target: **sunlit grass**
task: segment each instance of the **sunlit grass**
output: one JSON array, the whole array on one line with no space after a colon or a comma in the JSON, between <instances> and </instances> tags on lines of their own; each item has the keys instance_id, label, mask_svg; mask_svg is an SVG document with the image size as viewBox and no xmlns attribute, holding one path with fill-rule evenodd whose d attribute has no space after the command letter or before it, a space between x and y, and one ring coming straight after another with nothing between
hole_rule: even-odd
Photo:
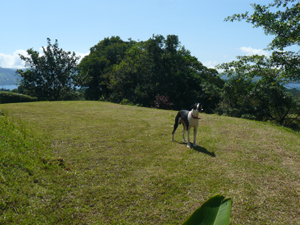
<instances>
[{"instance_id":1,"label":"sunlit grass","mask_svg":"<svg viewBox=\"0 0 300 225\"><path fill-rule=\"evenodd\" d=\"M299 215L300 185L300 135L287 129L263 123L233 118L202 114L197 137L198 148L190 149L182 142L181 127L175 134L175 142L171 142L171 134L176 112L98 102L81 101L83 102L42 102L0 105L0 109L8 114L12 121L17 125L9 130L3 129L0 138L2 145L0 167L5 180L0 180L0 184L6 192L0 200L2 205L0 217L4 223L80 224L180 224L207 199L216 193L233 199L231 224L297 224ZM19 146L7 148L7 134L12 141L20 133ZM27 170L22 167L10 168L8 160L22 163ZM22 200L16 202L7 199L12 189L15 200L17 196ZM5 178L9 173L11 178Z\"/></svg>"}]
</instances>

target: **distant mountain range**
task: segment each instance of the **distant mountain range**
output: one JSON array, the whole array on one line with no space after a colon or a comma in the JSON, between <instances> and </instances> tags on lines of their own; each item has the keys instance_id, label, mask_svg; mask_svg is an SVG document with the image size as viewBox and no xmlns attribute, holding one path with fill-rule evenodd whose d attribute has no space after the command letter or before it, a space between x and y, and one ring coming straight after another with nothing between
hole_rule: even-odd
<instances>
[{"instance_id":1,"label":"distant mountain range","mask_svg":"<svg viewBox=\"0 0 300 225\"><path fill-rule=\"evenodd\" d=\"M1 68L0 66L0 85L12 85L16 84L17 80L17 78L20 78L15 74L16 70L16 69Z\"/></svg>"}]
</instances>

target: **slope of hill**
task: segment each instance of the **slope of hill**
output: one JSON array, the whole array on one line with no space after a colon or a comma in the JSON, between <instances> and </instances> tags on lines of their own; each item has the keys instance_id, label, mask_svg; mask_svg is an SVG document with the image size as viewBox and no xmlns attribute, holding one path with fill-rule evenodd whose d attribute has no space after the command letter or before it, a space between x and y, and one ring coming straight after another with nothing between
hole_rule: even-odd
<instances>
[{"instance_id":1,"label":"slope of hill","mask_svg":"<svg viewBox=\"0 0 300 225\"><path fill-rule=\"evenodd\" d=\"M1 68L0 66L0 85L14 85L17 81L18 76L16 74L15 76L16 69Z\"/></svg>"},{"instance_id":2,"label":"slope of hill","mask_svg":"<svg viewBox=\"0 0 300 225\"><path fill-rule=\"evenodd\" d=\"M198 147L189 150L182 140L181 129L175 133L175 142L171 142L171 134L176 112L120 105L96 101L65 102L42 102L0 105L0 109L16 122L16 126L3 126L7 131L14 134L9 138L0 132L0 145L7 146L0 149L0 185L2 193L0 197L0 223L10 224L180 224L207 199L216 193L233 199L231 218L231 224L299 224L300 174L300 135L290 130L265 123L214 115L201 114L197 140ZM44 142L39 142L44 137Z\"/></svg>"}]
</instances>

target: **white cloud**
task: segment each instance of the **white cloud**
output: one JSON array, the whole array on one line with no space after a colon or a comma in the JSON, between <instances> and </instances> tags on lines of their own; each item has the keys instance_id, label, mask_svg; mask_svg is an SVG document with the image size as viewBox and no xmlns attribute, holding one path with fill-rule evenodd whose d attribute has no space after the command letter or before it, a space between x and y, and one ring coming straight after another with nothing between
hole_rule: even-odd
<instances>
[{"instance_id":1,"label":"white cloud","mask_svg":"<svg viewBox=\"0 0 300 225\"><path fill-rule=\"evenodd\" d=\"M266 51L262 49L254 49L250 47L240 47L242 48L238 48L248 56L255 55L262 55L269 56L270 54Z\"/></svg>"},{"instance_id":2,"label":"white cloud","mask_svg":"<svg viewBox=\"0 0 300 225\"><path fill-rule=\"evenodd\" d=\"M75 52L76 56L79 56L80 57L79 61L80 61L86 56L90 54L88 53L81 53Z\"/></svg>"},{"instance_id":3,"label":"white cloud","mask_svg":"<svg viewBox=\"0 0 300 225\"><path fill-rule=\"evenodd\" d=\"M16 50L12 55L8 55L0 53L0 67L5 68L12 68L19 69L24 68L25 64L20 58L18 54L27 55L27 52L24 50Z\"/></svg>"},{"instance_id":4,"label":"white cloud","mask_svg":"<svg viewBox=\"0 0 300 225\"><path fill-rule=\"evenodd\" d=\"M218 64L217 61L205 61L207 62L203 62L203 65L207 67L208 68L213 68Z\"/></svg>"}]
</instances>

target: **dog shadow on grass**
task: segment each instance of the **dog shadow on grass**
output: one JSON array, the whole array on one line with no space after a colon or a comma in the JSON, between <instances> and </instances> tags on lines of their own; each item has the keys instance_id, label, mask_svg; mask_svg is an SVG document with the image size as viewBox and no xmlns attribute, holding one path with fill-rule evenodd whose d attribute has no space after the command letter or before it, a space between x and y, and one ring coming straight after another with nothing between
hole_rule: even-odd
<instances>
[{"instance_id":1,"label":"dog shadow on grass","mask_svg":"<svg viewBox=\"0 0 300 225\"><path fill-rule=\"evenodd\" d=\"M216 157L215 153L213 152L208 151L207 149L201 146L195 146L197 147L192 147L192 149L198 152L203 153L207 155L212 157ZM185 145L187 144L185 142L181 142L180 144Z\"/></svg>"},{"instance_id":2,"label":"dog shadow on grass","mask_svg":"<svg viewBox=\"0 0 300 225\"><path fill-rule=\"evenodd\" d=\"M215 153L213 152L208 151L206 148L200 146L196 146L196 147L191 148L195 150L195 151L203 153L212 157L216 157Z\"/></svg>"}]
</instances>

